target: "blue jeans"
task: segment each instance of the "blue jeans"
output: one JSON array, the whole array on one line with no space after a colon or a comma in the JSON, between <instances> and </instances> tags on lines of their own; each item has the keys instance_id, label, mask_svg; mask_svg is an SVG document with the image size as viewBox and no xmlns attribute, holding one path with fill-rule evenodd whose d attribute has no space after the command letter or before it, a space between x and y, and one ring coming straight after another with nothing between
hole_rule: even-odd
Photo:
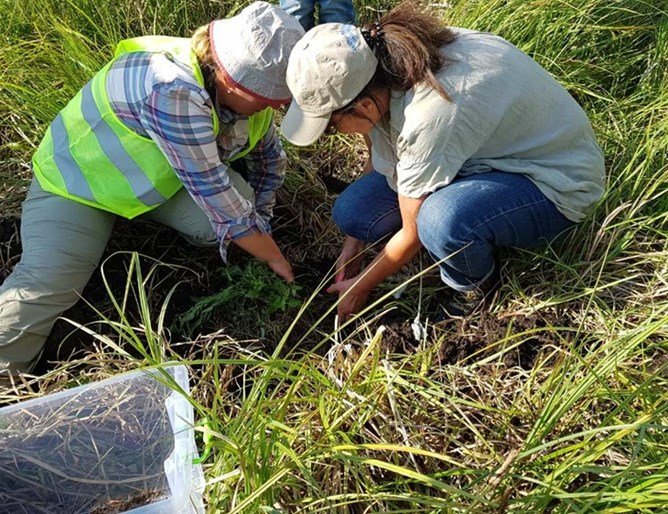
<instances>
[{"instance_id":1,"label":"blue jeans","mask_svg":"<svg viewBox=\"0 0 668 514\"><path fill-rule=\"evenodd\" d=\"M306 32L315 26L315 21L314 16L316 3L319 3L319 23L336 23L355 24L355 14L354 7L351 0L280 0L280 7L285 11L295 17L303 27Z\"/></svg>"},{"instance_id":2,"label":"blue jeans","mask_svg":"<svg viewBox=\"0 0 668 514\"><path fill-rule=\"evenodd\" d=\"M483 173L457 177L452 183L428 196L419 211L417 223L420 240L431 256L439 264L442 280L453 289L466 291L474 289L493 273L495 266L495 254L499 247L535 247L544 245L575 224L560 213L557 209L528 178L520 174L492 171ZM399 230L402 226L397 195L388 185L384 176L374 171L363 176L344 190L335 203L333 210L334 221L345 234L366 242L375 242Z\"/></svg>"}]
</instances>

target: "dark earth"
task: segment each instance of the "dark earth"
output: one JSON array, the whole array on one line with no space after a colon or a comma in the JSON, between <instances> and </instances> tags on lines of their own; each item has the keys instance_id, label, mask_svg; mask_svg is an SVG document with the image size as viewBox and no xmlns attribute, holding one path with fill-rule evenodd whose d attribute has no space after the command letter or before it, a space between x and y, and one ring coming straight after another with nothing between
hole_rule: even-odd
<instances>
[{"instance_id":1,"label":"dark earth","mask_svg":"<svg viewBox=\"0 0 668 514\"><path fill-rule=\"evenodd\" d=\"M148 222L130 222L119 219L103 259L105 276L117 295L121 294L127 280L128 255L115 253L135 251L147 257L188 268L169 270L155 279L157 286L150 288L152 306L159 310L168 291L178 282L182 282L169 303L166 327L170 325L198 299L219 292L224 285L213 271L223 266L216 249L196 248L182 241L173 230ZM448 320L430 328L435 336L446 334L439 348L441 362L453 364L483 357L493 350L481 351L489 344L511 334L553 325L557 320L539 315L502 319L487 313L480 313L468 319ZM218 312L189 335L208 334L223 329L226 335L239 340L257 339L271 351L273 343L262 338L263 324L278 339L294 319L299 308L292 308L282 312L275 312L269 317L258 316L258 326L236 324L237 316ZM60 318L56 323L34 373L41 374L52 368L54 362L73 359L84 355L94 342L94 338ZM98 268L83 293L85 301L80 301L62 316L85 325L100 319L95 309L115 320L113 306L105 287L102 275ZM379 321L386 326L383 343L390 352L407 353L415 351L417 347L410 324L416 313L403 308L392 311ZM0 219L0 280L4 280L20 257L19 220L15 218ZM336 258L333 254L329 259L293 262L294 271L301 288L299 297L306 300L332 266ZM288 338L289 343L296 343L332 305L334 297L321 291ZM538 331L518 348L503 355L505 365L530 368L541 346L550 341ZM249 261L244 254L233 249L230 253L229 264L243 266ZM113 330L94 323L91 328L113 336ZM333 328L333 313L329 313L322 330ZM427 302L427 309L437 309L437 297ZM336 178L340 183L332 184L332 189L341 189L346 183ZM128 312L129 319L139 321L137 313ZM302 342L304 351L312 345L308 339ZM276 237L280 245L286 245L279 232ZM183 351L192 357L191 347Z\"/></svg>"}]
</instances>

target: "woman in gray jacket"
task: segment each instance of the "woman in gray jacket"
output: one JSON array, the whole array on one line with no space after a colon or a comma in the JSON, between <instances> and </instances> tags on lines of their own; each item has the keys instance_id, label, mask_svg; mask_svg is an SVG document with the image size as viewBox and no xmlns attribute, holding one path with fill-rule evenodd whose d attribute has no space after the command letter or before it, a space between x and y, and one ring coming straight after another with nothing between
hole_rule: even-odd
<instances>
[{"instance_id":1,"label":"woman in gray jacket","mask_svg":"<svg viewBox=\"0 0 668 514\"><path fill-rule=\"evenodd\" d=\"M499 267L496 256L499 247L530 247L544 244L582 220L604 191L604 159L585 113L567 91L533 59L499 36L441 25L435 17L404 3L382 17L378 23L362 28L341 24L323 24L311 30L299 41L289 59L287 81L294 100L280 127L285 137L296 145L309 145L326 131L364 134L370 147L370 170L343 192L334 206L333 217L346 236L338 264L337 281L328 290L340 296L339 316L346 317L362 308L373 288L406 263L424 246L439 265L442 280L452 291L444 301L441 316L462 316L474 311L499 284ZM390 236L385 247L362 274L353 258L364 244Z\"/></svg>"}]
</instances>

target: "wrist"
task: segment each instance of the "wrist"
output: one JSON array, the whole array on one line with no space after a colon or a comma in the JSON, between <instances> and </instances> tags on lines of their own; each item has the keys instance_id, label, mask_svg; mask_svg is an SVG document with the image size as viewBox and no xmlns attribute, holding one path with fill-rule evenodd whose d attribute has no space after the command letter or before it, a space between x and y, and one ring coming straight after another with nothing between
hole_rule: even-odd
<instances>
[{"instance_id":1,"label":"wrist","mask_svg":"<svg viewBox=\"0 0 668 514\"><path fill-rule=\"evenodd\" d=\"M353 283L352 287L360 294L370 294L377 284L371 283L368 277L362 273L352 278Z\"/></svg>"}]
</instances>

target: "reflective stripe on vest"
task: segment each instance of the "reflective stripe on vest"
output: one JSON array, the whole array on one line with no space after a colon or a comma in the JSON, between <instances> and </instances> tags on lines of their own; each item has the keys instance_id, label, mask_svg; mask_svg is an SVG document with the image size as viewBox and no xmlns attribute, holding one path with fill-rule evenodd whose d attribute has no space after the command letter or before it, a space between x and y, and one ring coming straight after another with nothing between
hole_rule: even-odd
<instances>
[{"instance_id":1,"label":"reflective stripe on vest","mask_svg":"<svg viewBox=\"0 0 668 514\"><path fill-rule=\"evenodd\" d=\"M55 118L33 157L33 170L43 189L79 202L129 218L133 218L162 204L181 188L182 184L159 147L149 138L138 134L118 119L111 106L105 88L107 71L117 58L127 53L140 51L161 52L177 57L182 62L188 62L200 86L205 84L195 56L190 49L190 39L150 36L122 41L117 47L114 59L98 72ZM249 117L249 144L230 160L235 160L247 154L266 133L272 123L273 110L267 109ZM214 109L212 116L214 131L218 135L219 121Z\"/></svg>"}]
</instances>

